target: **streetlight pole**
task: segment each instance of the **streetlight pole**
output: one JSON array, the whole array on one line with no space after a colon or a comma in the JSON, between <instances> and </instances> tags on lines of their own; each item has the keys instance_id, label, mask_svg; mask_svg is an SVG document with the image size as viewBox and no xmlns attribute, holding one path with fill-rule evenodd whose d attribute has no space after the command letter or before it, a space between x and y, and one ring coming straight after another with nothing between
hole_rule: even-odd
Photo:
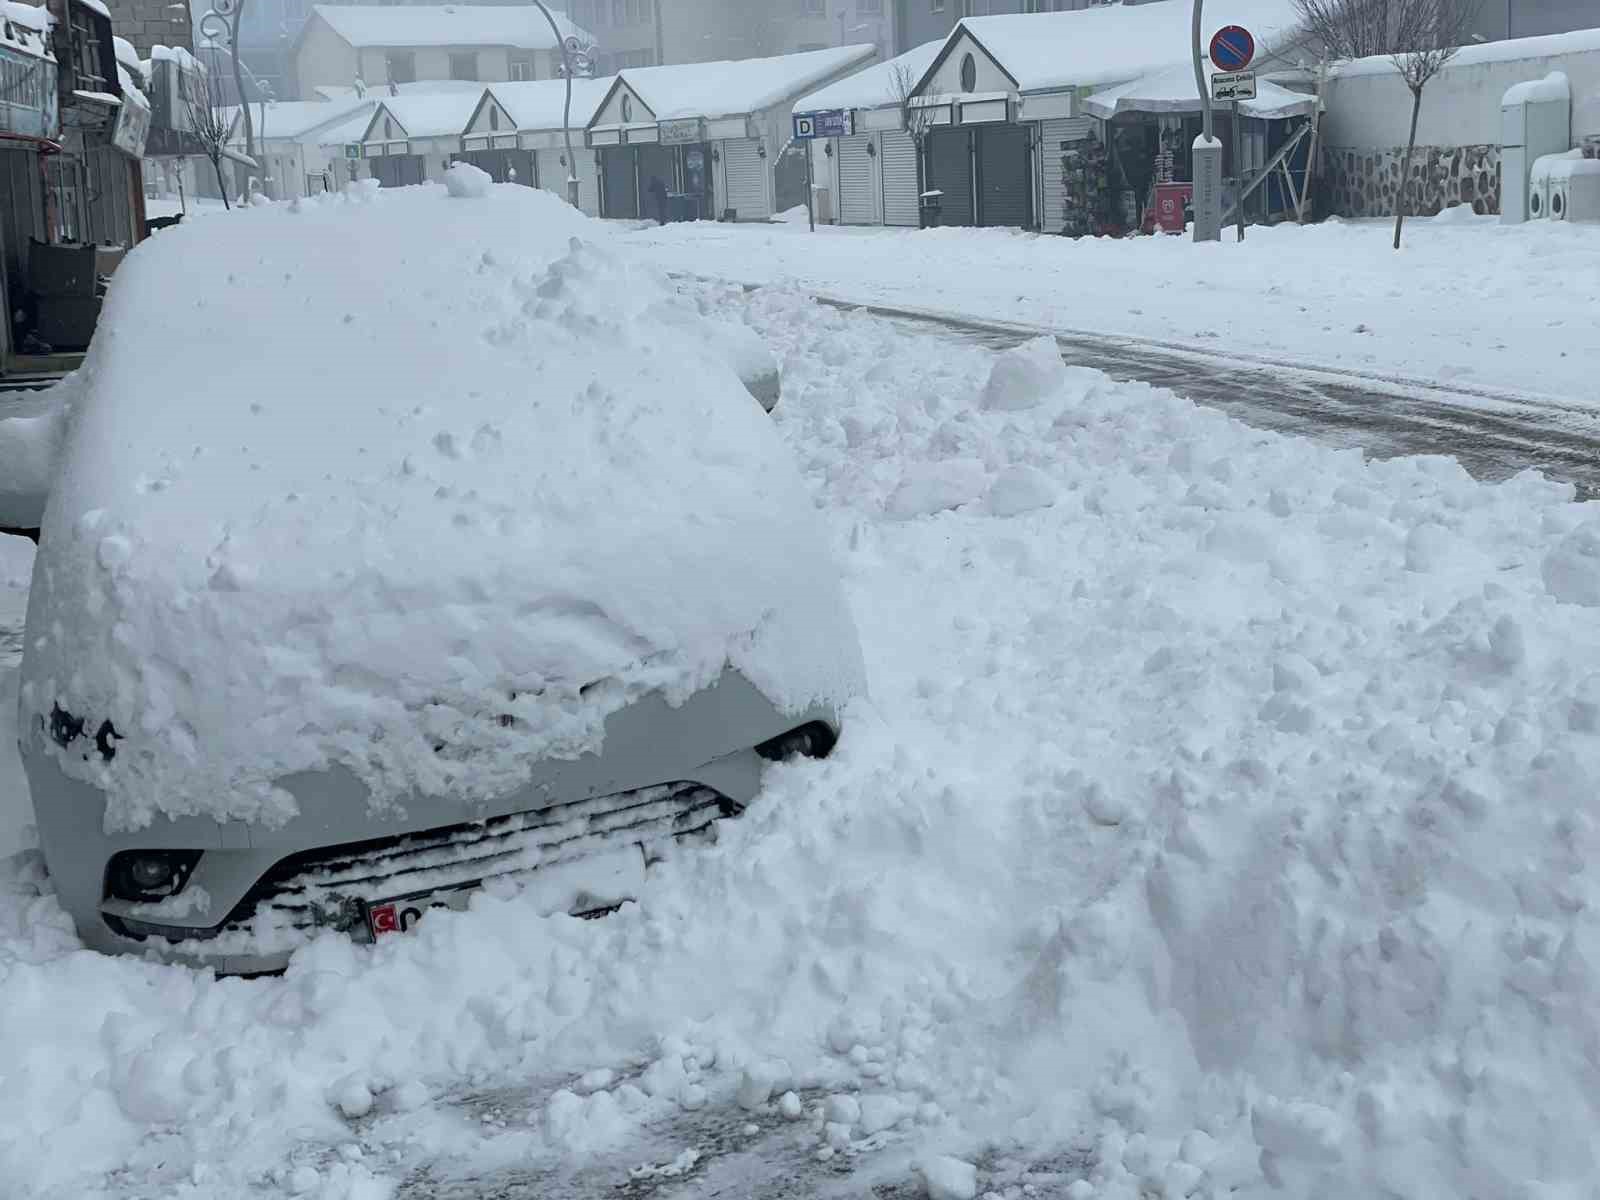
<instances>
[{"instance_id":1,"label":"streetlight pole","mask_svg":"<svg viewBox=\"0 0 1600 1200\"><path fill-rule=\"evenodd\" d=\"M228 43L238 102L242 115L246 140L246 155L254 162L256 154L253 125L243 87L243 75L239 54L239 26L246 0L213 0L213 7L201 18L199 25L202 35L213 43L224 38Z\"/></svg>"},{"instance_id":2,"label":"streetlight pole","mask_svg":"<svg viewBox=\"0 0 1600 1200\"><path fill-rule=\"evenodd\" d=\"M587 63L587 58L575 36L569 41L558 26L553 16L542 0L532 0L549 24L562 57L563 71L566 81L563 120L563 133L567 164L567 199L574 208L579 208L579 180L572 144L570 120L572 96L572 85L575 58Z\"/></svg>"}]
</instances>

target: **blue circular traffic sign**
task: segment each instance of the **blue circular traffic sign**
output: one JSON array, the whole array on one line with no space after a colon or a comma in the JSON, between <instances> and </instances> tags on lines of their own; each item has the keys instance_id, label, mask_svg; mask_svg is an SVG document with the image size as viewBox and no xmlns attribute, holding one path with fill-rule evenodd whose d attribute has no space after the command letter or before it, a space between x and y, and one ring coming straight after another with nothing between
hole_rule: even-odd
<instances>
[{"instance_id":1,"label":"blue circular traffic sign","mask_svg":"<svg viewBox=\"0 0 1600 1200\"><path fill-rule=\"evenodd\" d=\"M1212 37L1209 48L1209 58L1218 70L1228 72L1243 71L1253 59L1256 44L1251 34L1239 25L1228 25L1218 30Z\"/></svg>"}]
</instances>

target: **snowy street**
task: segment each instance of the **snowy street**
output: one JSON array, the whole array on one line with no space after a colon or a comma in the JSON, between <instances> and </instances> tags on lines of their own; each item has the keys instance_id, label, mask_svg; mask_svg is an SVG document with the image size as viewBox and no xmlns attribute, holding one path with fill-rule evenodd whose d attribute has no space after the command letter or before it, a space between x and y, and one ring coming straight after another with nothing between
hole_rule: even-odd
<instances>
[{"instance_id":1,"label":"snowy street","mask_svg":"<svg viewBox=\"0 0 1600 1200\"><path fill-rule=\"evenodd\" d=\"M1151 365L1110 362L1101 349L1028 342L815 303L844 284L784 256L841 244L865 262L854 299L975 310L992 284L955 282L914 299L872 237L739 229L636 231L584 222L541 196L529 221L501 195L447 200L437 187L242 213L209 226L353 239L379 220L413 219L455 243L432 254L470 267L415 302L400 286L381 312L416 338L442 320L438 344L519 381L508 413L548 398L516 355L541 353L552 328L614 349L618 371L647 358L618 317L663 267L761 284L682 283L681 310L758 337L783 366L783 399L768 419L722 364L727 423L793 458L860 634L868 693L851 701L832 757L767 764L750 808L652 867L636 900L602 921L543 915L518 887L491 888L371 947L325 931L298 949L283 976L246 980L83 949L36 852L12 728L30 546L0 545L0 1055L0 1094L27 1099L0 1126L0 1176L25 1200L504 1200L627 1197L1103 1198L1588 1196L1600 1182L1594 1149L1600 936L1593 799L1600 772L1600 507L1488 445L1477 462L1399 454L1432 443L1414 404L1370 445L1365 421L1341 440L1322 391L1299 414L1207 378L1204 405L1130 377ZM420 394L349 437L362 455L357 488L436 530L439 558L469 529L518 528L456 482L503 462L501 443L457 414L495 385L398 361ZM345 546L296 507L342 501L332 486L263 499L222 531L194 516L205 574L183 601L221 611L265 597L258 573L277 556ZM366 369L350 345L410 348L358 308L309 311L276 261L250 295L303 337L321 372ZM196 482L248 480L273 443L258 433L160 464L117 461L142 506ZM159 586L168 560L74 512L59 536L89 538L85 578ZM627 463L649 448L573 386L582 452ZM292 701L331 721L372 674L341 667ZM1563 423L1554 417L1529 455L1587 484L1584 442L1557 460ZM262 387L216 418L260 429L293 400ZM495 628L494 589L462 589L439 620ZM1528 392L1582 401L1578 368L1531 366ZM261 670L277 669L330 602L303 601ZM632 377L640 391L712 360L692 346ZM207 683L162 642L163 702ZM1502 336L1527 361L1556 334L1511 324ZM129 603L106 646L125 651L150 613ZM1397 334L1362 370L1413 373ZM1472 369L1485 390L1516 385L1480 346ZM1248 339L1262 355L1295 349L1259 318ZM694 464L712 493L727 486L722 448ZM1559 332L1590 374L1600 339ZM703 437L715 406L674 393ZM410 665L434 647L395 637L388 652ZM1341 237L1336 230L1272 231L1261 241ZM762 527L748 555L791 544ZM1151 239L1118 253L1183 256ZM290 661L285 676L320 679L310 658ZM523 230L520 259L490 239ZM259 257L243 232L218 251ZM740 583L709 559L716 590ZM569 604L558 628L589 630ZM580 525L593 509L550 509Z\"/></svg>"}]
</instances>

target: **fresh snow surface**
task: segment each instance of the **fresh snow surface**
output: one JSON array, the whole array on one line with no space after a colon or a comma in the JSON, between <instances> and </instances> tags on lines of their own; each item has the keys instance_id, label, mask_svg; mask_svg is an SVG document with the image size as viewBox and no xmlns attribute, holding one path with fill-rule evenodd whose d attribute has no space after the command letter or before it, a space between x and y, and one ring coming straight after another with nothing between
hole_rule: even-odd
<instances>
[{"instance_id":1,"label":"fresh snow surface","mask_svg":"<svg viewBox=\"0 0 1600 1200\"><path fill-rule=\"evenodd\" d=\"M1104 6L1065 12L966 17L960 22L1013 78L1021 92L1121 83L1167 66L1192 61L1191 0L1158 0L1152 3ZM1207 29L1215 30L1229 24L1241 24L1254 35L1260 60L1289 46L1299 25L1293 0L1210 0L1203 11Z\"/></svg>"},{"instance_id":2,"label":"fresh snow surface","mask_svg":"<svg viewBox=\"0 0 1600 1200\"><path fill-rule=\"evenodd\" d=\"M1449 62L1449 69L1501 63L1543 60L1600 51L1600 26L1557 34L1501 40L1460 47ZM1398 70L1390 55L1378 55L1336 64L1330 71L1330 79L1373 74L1395 74Z\"/></svg>"},{"instance_id":3,"label":"fresh snow surface","mask_svg":"<svg viewBox=\"0 0 1600 1200\"><path fill-rule=\"evenodd\" d=\"M649 689L682 699L733 663L787 711L850 695L852 633L801 482L769 420L739 382L744 344L671 292L658 274L572 237L605 230L542 191L503 184L464 204L437 186L381 191L371 181L340 196L264 207L170 229L129 255L117 272L90 352L44 526L38 629L24 660L23 706L98 714L120 731L114 771L63 756L63 769L105 787L111 828L138 828L159 811L279 822L295 803L274 781L291 772L343 766L365 781L379 804L417 793L478 801L524 786L530 762L598 749L606 717ZM161 337L177 304L186 314L186 370L175 379ZM287 348L292 347L293 386L283 386ZM218 285L197 290L193 271Z\"/></svg>"},{"instance_id":4,"label":"fresh snow surface","mask_svg":"<svg viewBox=\"0 0 1600 1200\"><path fill-rule=\"evenodd\" d=\"M849 45L772 57L717 62L673 64L623 70L620 75L659 120L700 117L706 118L759 113L778 104L790 103L831 76L866 65L876 57L876 47L869 45Z\"/></svg>"},{"instance_id":5,"label":"fresh snow surface","mask_svg":"<svg viewBox=\"0 0 1600 1200\"><path fill-rule=\"evenodd\" d=\"M1564 403L1600 409L1600 224L1541 221L1512 226L1467 214L1457 222L1408 221L1402 252L1391 249L1392 222L1330 222L1251 229L1245 242L1194 243L1188 236L1077 240L995 229L943 228L929 231L796 226L681 223L629 232L628 238L667 269L754 283L793 282L845 300L941 311L990 320L1157 339L1220 354L1232 351L1378 375L1401 375L1470 389L1480 387L1551 396Z\"/></svg>"},{"instance_id":6,"label":"fresh snow surface","mask_svg":"<svg viewBox=\"0 0 1600 1200\"><path fill-rule=\"evenodd\" d=\"M26 397L23 402L0 408L0 526L15 528L35 528L39 526L59 450L67 409L79 383L77 377L70 377L47 392Z\"/></svg>"},{"instance_id":7,"label":"fresh snow surface","mask_svg":"<svg viewBox=\"0 0 1600 1200\"><path fill-rule=\"evenodd\" d=\"M431 915L415 935L366 949L330 934L298 953L284 978L246 982L80 952L31 855L0 865L0 1091L17 1099L0 1125L0 1177L18 1200L386 1198L399 1178L479 1177L476 1193L615 1160L695 1196L709 1142L677 1142L656 1159L628 1155L642 1129L718 1110L792 1131L798 1172L848 1163L902 1194L1019 1195L1030 1162L1048 1183L1033 1194L1097 1199L1591 1196L1600 1183L1594 1148L1600 897L1600 623L1600 509L1531 474L1485 486L1443 458L1380 461L1253 429L1161 391L1072 368L1033 407L983 407L998 356L771 290L745 297L729 288L699 301L762 332L785 359L787 396L772 418L826 520L866 649L873 703L857 702L832 760L770 767L764 795L710 847L680 855L650 874L638 903L599 923L540 916L526 895L481 894L469 913ZM901 520L888 509L908 476L965 463L964 490ZM533 1079L562 1081L509 1126L450 1103ZM1008 473L1034 471L1056 491L1054 503L1001 517L987 503ZM212 403L229 406L258 363L228 371L219 356L195 364ZM336 378L303 449L340 434L332 415L361 388ZM218 415L242 440L267 438L242 402ZM441 236L455 214L490 219L437 193ZM298 219L268 210L240 237L260 256L259 222ZM415 376L412 396L432 406L436 375ZM232 481L248 480L248 463L217 452ZM486 264L483 303L508 284ZM356 225L322 214L359 251ZM310 332L288 318L285 345Z\"/></svg>"}]
</instances>

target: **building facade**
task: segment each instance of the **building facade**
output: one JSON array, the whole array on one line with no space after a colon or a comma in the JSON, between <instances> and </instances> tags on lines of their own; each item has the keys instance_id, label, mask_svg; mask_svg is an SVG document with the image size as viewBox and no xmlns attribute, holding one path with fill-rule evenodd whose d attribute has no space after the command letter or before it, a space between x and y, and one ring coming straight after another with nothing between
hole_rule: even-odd
<instances>
[{"instance_id":1,"label":"building facade","mask_svg":"<svg viewBox=\"0 0 1600 1200\"><path fill-rule=\"evenodd\" d=\"M149 59L154 46L174 46L192 49L193 38L191 10L185 5L167 0L104 0L109 11L114 34L130 42L141 59Z\"/></svg>"},{"instance_id":2,"label":"building facade","mask_svg":"<svg viewBox=\"0 0 1600 1200\"><path fill-rule=\"evenodd\" d=\"M533 6L315 6L295 43L293 69L298 96L312 99L318 86L348 87L358 80L370 88L424 81L501 82L556 78L561 70L562 54L543 15ZM580 29L574 34L586 42L592 39Z\"/></svg>"}]
</instances>

